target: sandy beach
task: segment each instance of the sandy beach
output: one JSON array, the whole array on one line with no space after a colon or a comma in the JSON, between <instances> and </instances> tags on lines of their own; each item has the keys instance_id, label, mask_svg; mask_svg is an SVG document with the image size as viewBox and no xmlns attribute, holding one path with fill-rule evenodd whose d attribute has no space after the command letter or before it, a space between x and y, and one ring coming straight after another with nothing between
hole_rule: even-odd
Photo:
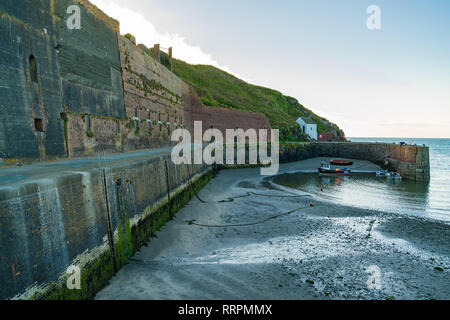
<instances>
[{"instance_id":1,"label":"sandy beach","mask_svg":"<svg viewBox=\"0 0 450 320\"><path fill-rule=\"evenodd\" d=\"M286 189L272 183L271 178L262 177L258 168L223 170L198 194L205 204L195 198L144 247L116 275L98 295L97 299L386 299L450 299L450 224L436 220L345 206L296 190ZM281 165L280 174L296 171L313 171L321 159L311 159L303 161ZM354 164L362 171L374 171L379 168L367 161L358 161Z\"/></svg>"}]
</instances>

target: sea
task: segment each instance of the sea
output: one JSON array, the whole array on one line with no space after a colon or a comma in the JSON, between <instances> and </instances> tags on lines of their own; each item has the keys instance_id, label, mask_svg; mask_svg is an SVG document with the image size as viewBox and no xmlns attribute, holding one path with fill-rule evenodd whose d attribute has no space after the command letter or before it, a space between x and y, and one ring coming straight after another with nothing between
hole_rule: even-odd
<instances>
[{"instance_id":1,"label":"sea","mask_svg":"<svg viewBox=\"0 0 450 320\"><path fill-rule=\"evenodd\" d=\"M347 205L403 214L420 216L443 221L450 222L450 139L400 138L348 138L353 142L374 142L397 143L404 142L408 144L427 145L430 149L430 160L431 178L429 182L421 182L404 179L396 181L390 179L377 177L373 174L353 174L349 177L321 177L316 174L302 174L286 179L282 184L308 192L313 193L332 201Z\"/></svg>"}]
</instances>

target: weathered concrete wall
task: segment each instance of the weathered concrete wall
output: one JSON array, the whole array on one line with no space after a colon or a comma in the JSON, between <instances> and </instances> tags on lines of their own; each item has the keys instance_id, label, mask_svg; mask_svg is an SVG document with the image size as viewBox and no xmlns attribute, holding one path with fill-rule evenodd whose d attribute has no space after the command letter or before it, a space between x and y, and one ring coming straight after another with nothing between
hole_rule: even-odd
<instances>
[{"instance_id":1,"label":"weathered concrete wall","mask_svg":"<svg viewBox=\"0 0 450 320\"><path fill-rule=\"evenodd\" d=\"M51 1L15 0L1 0L0 5L0 158L5 163L18 161L22 159L42 159L51 158L64 154L64 145L63 124L60 118L62 107L61 89L55 47L55 36L51 11ZM35 129L35 119L42 119L42 132ZM36 62L36 69L31 66Z\"/></svg>"},{"instance_id":2,"label":"weathered concrete wall","mask_svg":"<svg viewBox=\"0 0 450 320\"><path fill-rule=\"evenodd\" d=\"M354 159L368 160L388 169L397 171L404 177L408 179L420 181L428 181L430 176L429 148L425 146L391 144L383 143L366 143L334 142L322 142L318 143L292 144L282 145L280 149L280 162L287 162L316 157L338 157Z\"/></svg>"},{"instance_id":3,"label":"weathered concrete wall","mask_svg":"<svg viewBox=\"0 0 450 320\"><path fill-rule=\"evenodd\" d=\"M121 70L117 37L119 23L107 16L87 1L59 0L54 2L54 12L53 16L56 29L57 55L62 85L63 101L65 111L108 116L125 117L121 76ZM67 7L77 3L81 9L81 28L72 30L67 27Z\"/></svg>"},{"instance_id":4,"label":"weathered concrete wall","mask_svg":"<svg viewBox=\"0 0 450 320\"><path fill-rule=\"evenodd\" d=\"M19 294L24 298L90 298L99 290L114 273L114 261L118 269L139 248L169 219L167 201L167 187L165 169L165 160L168 164L169 184L171 190L173 213L192 197L191 190L187 188L188 173L195 175L198 189L209 179L209 168L205 166L174 166L170 160L170 156L167 154L145 160L120 163L106 169L107 193L112 229L115 233L115 259L113 258L108 240L109 222L102 174L102 170L96 169L50 176L45 179L0 188L0 299L11 298ZM82 270L82 290L69 291L65 286L63 274L70 265L79 265Z\"/></svg>"},{"instance_id":5,"label":"weathered concrete wall","mask_svg":"<svg viewBox=\"0 0 450 320\"><path fill-rule=\"evenodd\" d=\"M54 18L58 32L57 41L64 110L65 126L65 140L68 157L79 157L91 155L97 152L121 152L129 150L121 144L125 138L123 134L126 121L126 116L124 104L119 51L117 37L119 33L119 22L109 17L87 1L83 0L69 1L71 0L56 1ZM81 15L81 30L71 30L66 27L67 15L66 10L70 4L77 4L82 8Z\"/></svg>"},{"instance_id":6,"label":"weathered concrete wall","mask_svg":"<svg viewBox=\"0 0 450 320\"><path fill-rule=\"evenodd\" d=\"M67 113L91 114L124 118L125 114L118 44L117 40L118 22L108 17L88 2L83 0L44 0L40 1L24 0L4 0L0 4L0 157L5 164L36 159L42 160L60 158L68 155L66 136L64 130L64 121L60 115ZM67 26L67 8L74 4L79 5L81 12L81 30L70 30ZM83 134L84 130L77 134Z\"/></svg>"}]
</instances>

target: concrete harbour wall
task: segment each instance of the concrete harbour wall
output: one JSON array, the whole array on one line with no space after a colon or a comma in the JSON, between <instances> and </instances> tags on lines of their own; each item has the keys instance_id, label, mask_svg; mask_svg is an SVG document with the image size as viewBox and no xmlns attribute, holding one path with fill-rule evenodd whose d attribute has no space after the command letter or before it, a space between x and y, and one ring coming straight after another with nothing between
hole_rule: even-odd
<instances>
[{"instance_id":1,"label":"concrete harbour wall","mask_svg":"<svg viewBox=\"0 0 450 320\"><path fill-rule=\"evenodd\" d=\"M340 142L320 142L316 143L292 144L285 144L280 147L280 162L288 162L306 159L316 157L336 157L353 159L368 160L381 166L389 170L397 171L405 178L418 181L428 181L430 178L429 148L425 146L392 144L382 143L362 143Z\"/></svg>"},{"instance_id":2,"label":"concrete harbour wall","mask_svg":"<svg viewBox=\"0 0 450 320\"><path fill-rule=\"evenodd\" d=\"M170 154L151 158L152 159L121 163L105 168L107 193L105 193L103 170L98 168L87 170L69 172L47 178L0 188L0 299L21 298L69 299L92 298L95 294L134 253L162 226L169 220L169 211L176 212L193 197L192 190L188 188L188 175L192 174L195 187L199 190L211 177L211 169L206 166L174 166L170 160ZM81 267L82 290L68 290L65 285L66 271L71 264ZM167 162L171 199L171 210L168 204L166 174L165 167ZM111 245L111 233L114 233L114 245Z\"/></svg>"}]
</instances>

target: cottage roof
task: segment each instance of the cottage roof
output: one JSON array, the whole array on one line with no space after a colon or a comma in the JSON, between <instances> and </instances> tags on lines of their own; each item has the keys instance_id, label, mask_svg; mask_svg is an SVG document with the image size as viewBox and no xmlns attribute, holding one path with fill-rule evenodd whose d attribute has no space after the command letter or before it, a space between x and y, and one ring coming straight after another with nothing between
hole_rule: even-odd
<instances>
[{"instance_id":1,"label":"cottage roof","mask_svg":"<svg viewBox=\"0 0 450 320\"><path fill-rule=\"evenodd\" d=\"M303 120L303 122L305 122L307 124L316 124L312 119L304 117L302 117L298 118Z\"/></svg>"}]
</instances>

